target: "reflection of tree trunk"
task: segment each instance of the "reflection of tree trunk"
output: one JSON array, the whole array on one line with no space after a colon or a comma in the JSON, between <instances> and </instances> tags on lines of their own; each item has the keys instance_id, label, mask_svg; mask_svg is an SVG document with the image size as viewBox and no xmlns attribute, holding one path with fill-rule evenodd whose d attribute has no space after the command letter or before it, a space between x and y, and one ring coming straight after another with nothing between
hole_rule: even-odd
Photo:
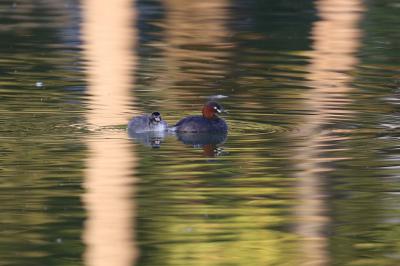
<instances>
[{"instance_id":1,"label":"reflection of tree trunk","mask_svg":"<svg viewBox=\"0 0 400 266\"><path fill-rule=\"evenodd\" d=\"M159 79L152 87L165 88L169 88L168 93L169 100L174 99L180 100L182 95L182 91L173 88L178 84L182 84L187 80L187 85L183 87L185 95L193 94L197 92L188 86L197 82L203 82L207 79L214 81L226 75L226 69L224 61L228 57L226 40L230 33L224 23L228 20L228 15L227 8L230 2L226 0L210 0L196 1L174 0L166 0L162 2L165 7L165 20L163 24L165 36L162 43L158 44L164 52L164 63L167 67L167 72L163 75L168 78Z\"/></svg>"},{"instance_id":2,"label":"reflection of tree trunk","mask_svg":"<svg viewBox=\"0 0 400 266\"><path fill-rule=\"evenodd\" d=\"M133 29L134 15L132 14L133 6L132 1L124 0L119 0L108 3L107 1L85 0L83 3L83 13L84 19L83 28L84 50L88 63L88 76L90 100L90 118L89 122L93 123L97 126L108 125L125 124L127 120L132 114L129 105L133 102L130 96L130 89L133 83L132 77L134 57L131 52L133 49L133 40L134 34Z\"/></svg>"},{"instance_id":3,"label":"reflection of tree trunk","mask_svg":"<svg viewBox=\"0 0 400 266\"><path fill-rule=\"evenodd\" d=\"M300 98L305 98L304 108L310 110L314 115L305 116L300 126L299 147L294 157L299 170L297 174L298 182L298 195L300 203L296 209L296 213L298 217L297 231L303 238L302 251L304 255L305 265L328 265L327 242L325 234L329 220L326 214L326 204L325 199L328 193L322 189L325 185L324 174L333 170L326 164L342 158L335 158L328 153L336 148L328 144L343 140L332 132L323 131L324 126L335 123L336 120L345 119L354 114L345 108L351 101L348 94L352 89L348 85L352 78L344 72L354 69L357 62L355 54L358 48L361 35L358 26L363 8L360 0L319 0L316 5L321 20L314 23L312 33L313 49L308 55L310 59L307 78L310 90Z\"/></svg>"},{"instance_id":4,"label":"reflection of tree trunk","mask_svg":"<svg viewBox=\"0 0 400 266\"><path fill-rule=\"evenodd\" d=\"M84 185L86 192L83 198L87 214L83 238L87 248L85 255L85 263L92 266L107 265L133 265L137 255L133 237L134 233L134 225L133 186L130 174L135 159L129 149L125 131L115 132L98 130L98 134L88 137L87 144L89 151L87 162ZM134 20L132 1L126 0L109 1L85 0L83 4L83 28L84 52L88 61L87 72L89 85L88 90L90 97L87 119L89 124L95 127L125 124L131 111L128 104L131 100L130 91L135 57L131 53L135 35L131 24Z\"/></svg>"},{"instance_id":5,"label":"reflection of tree trunk","mask_svg":"<svg viewBox=\"0 0 400 266\"><path fill-rule=\"evenodd\" d=\"M87 246L85 257L86 265L91 266L112 265L131 266L137 255L132 237L134 234L134 226L133 221L134 217L134 206L132 206L133 186L132 181L129 177L131 166L133 162L132 154L128 149L127 143L117 135L110 138L90 139L88 143L90 155L87 161L86 179L84 185L86 193L83 199L87 212L87 220L85 224L84 241Z\"/></svg>"}]
</instances>

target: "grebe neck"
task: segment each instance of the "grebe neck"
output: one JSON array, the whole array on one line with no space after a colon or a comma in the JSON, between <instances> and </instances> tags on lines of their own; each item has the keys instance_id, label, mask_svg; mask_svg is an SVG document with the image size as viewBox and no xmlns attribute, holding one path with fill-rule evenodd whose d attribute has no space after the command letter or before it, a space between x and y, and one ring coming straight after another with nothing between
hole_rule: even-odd
<instances>
[{"instance_id":1,"label":"grebe neck","mask_svg":"<svg viewBox=\"0 0 400 266\"><path fill-rule=\"evenodd\" d=\"M216 118L215 113L215 112L212 107L206 106L204 106L202 110L202 114L204 118L211 119L212 119Z\"/></svg>"}]
</instances>

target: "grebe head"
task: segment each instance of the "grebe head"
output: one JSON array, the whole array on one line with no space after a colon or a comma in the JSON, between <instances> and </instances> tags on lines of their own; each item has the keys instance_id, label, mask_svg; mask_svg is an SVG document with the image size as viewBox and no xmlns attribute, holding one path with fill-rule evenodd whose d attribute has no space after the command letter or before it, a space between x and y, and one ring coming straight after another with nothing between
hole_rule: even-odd
<instances>
[{"instance_id":1,"label":"grebe head","mask_svg":"<svg viewBox=\"0 0 400 266\"><path fill-rule=\"evenodd\" d=\"M223 112L225 112L222 106L218 103L214 101L209 101L211 102L207 102L203 107L202 111L203 117L207 118L208 119L212 119L217 117L217 114L219 114Z\"/></svg>"},{"instance_id":2,"label":"grebe head","mask_svg":"<svg viewBox=\"0 0 400 266\"><path fill-rule=\"evenodd\" d=\"M154 124L156 124L162 121L161 114L158 112L153 112L150 117L150 122Z\"/></svg>"}]
</instances>

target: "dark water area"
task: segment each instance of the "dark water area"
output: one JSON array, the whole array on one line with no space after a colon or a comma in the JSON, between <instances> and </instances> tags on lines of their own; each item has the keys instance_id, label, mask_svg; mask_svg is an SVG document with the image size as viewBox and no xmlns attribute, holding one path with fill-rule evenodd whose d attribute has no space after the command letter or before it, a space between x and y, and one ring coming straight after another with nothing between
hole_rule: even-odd
<instances>
[{"instance_id":1,"label":"dark water area","mask_svg":"<svg viewBox=\"0 0 400 266\"><path fill-rule=\"evenodd\" d=\"M204 1L154 0L118 1L72 0L20 1L0 2L0 265L316 265L400 265L400 111L400 30L400 4L396 0L374 1L348 0L292 1L232 0ZM213 94L229 113L222 115L229 127L227 135L128 134L126 126L131 116L158 111L171 126L184 116L200 114L202 106Z\"/></svg>"}]
</instances>

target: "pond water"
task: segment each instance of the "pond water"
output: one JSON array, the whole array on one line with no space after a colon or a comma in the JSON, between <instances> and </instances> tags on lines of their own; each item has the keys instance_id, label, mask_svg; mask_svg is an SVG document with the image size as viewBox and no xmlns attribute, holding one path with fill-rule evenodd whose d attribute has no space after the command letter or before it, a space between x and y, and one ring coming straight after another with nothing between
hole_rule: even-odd
<instances>
[{"instance_id":1,"label":"pond water","mask_svg":"<svg viewBox=\"0 0 400 266\"><path fill-rule=\"evenodd\" d=\"M343 265L400 265L400 50L400 6L398 1L324 0L315 1L217 0L190 1L168 0L105 1L87 0L67 0L13 1L3 0L0 6L0 265ZM133 116L158 110L171 126L185 115L200 114L202 106L210 96L216 96L228 112L223 117L230 127L227 137L205 140L179 138L172 134L165 136L130 136L126 130L127 121Z\"/></svg>"}]
</instances>

